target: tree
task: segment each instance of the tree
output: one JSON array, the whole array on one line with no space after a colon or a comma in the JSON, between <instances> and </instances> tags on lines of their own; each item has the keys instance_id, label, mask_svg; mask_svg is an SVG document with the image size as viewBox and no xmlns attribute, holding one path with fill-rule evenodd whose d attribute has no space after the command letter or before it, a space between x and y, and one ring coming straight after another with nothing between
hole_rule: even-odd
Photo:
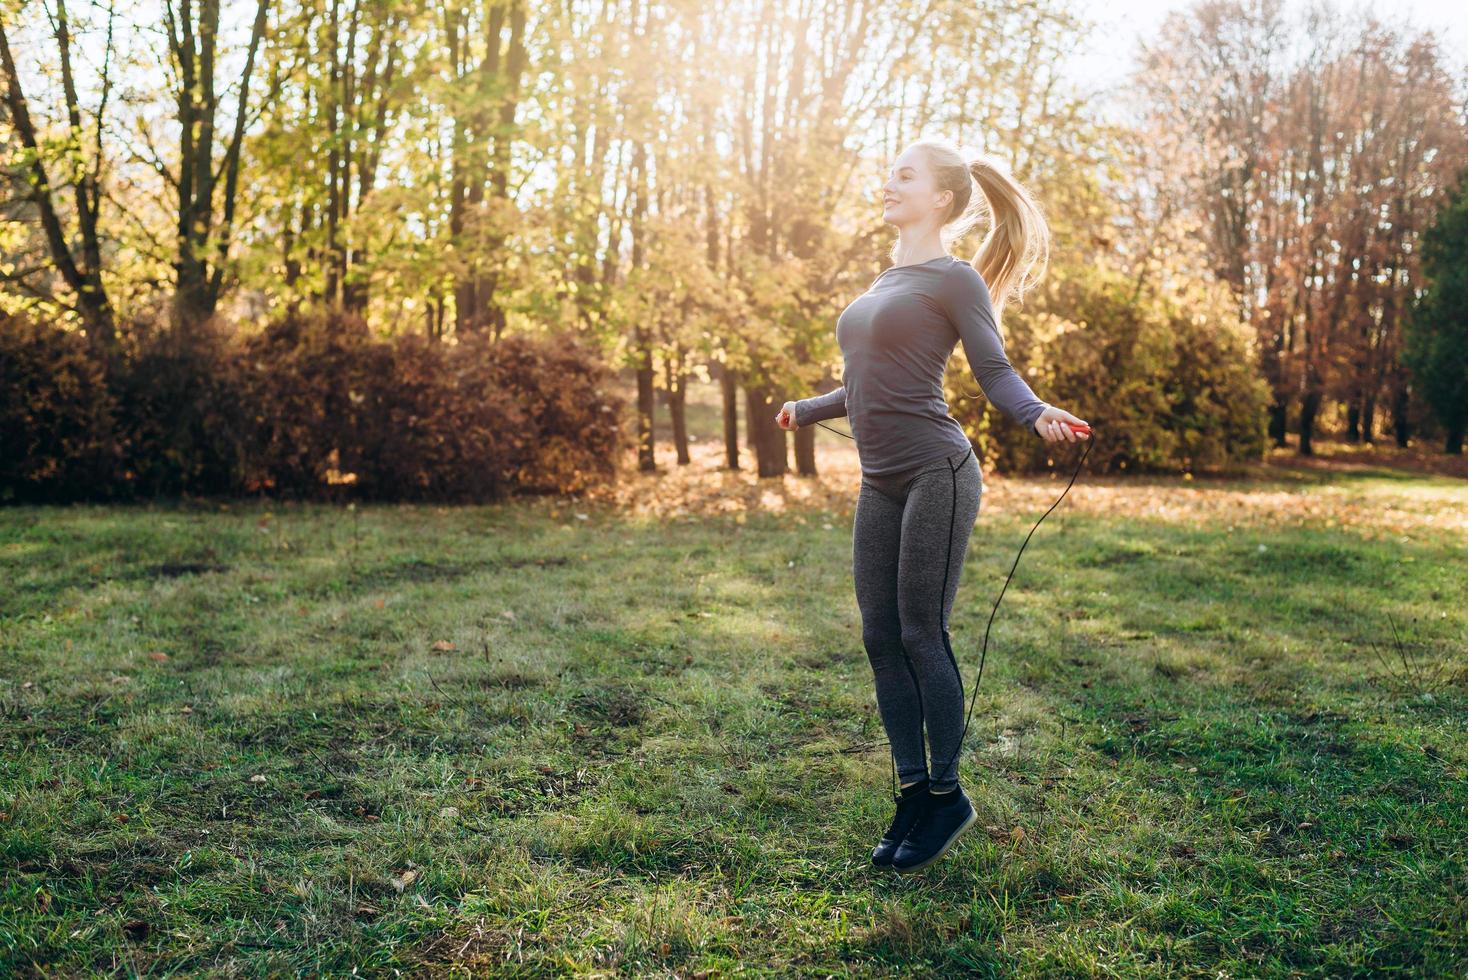
<instances>
[{"instance_id":1,"label":"tree","mask_svg":"<svg viewBox=\"0 0 1468 980\"><path fill-rule=\"evenodd\" d=\"M222 157L216 160L216 134L221 97L215 72L219 57L220 2L216 0L169 0L165 5L165 25L172 64L178 135L178 170L170 179L178 200L175 269L174 326L185 327L213 314L219 302L228 252L234 228L242 140L247 122L250 84L256 55L265 30L268 0L258 0L237 94L233 124Z\"/></svg>"},{"instance_id":2,"label":"tree","mask_svg":"<svg viewBox=\"0 0 1468 980\"><path fill-rule=\"evenodd\" d=\"M97 108L89 112L82 107L73 62L73 27L64 0L58 0L50 20L60 72L66 124L64 135L55 138L39 132L12 52L5 8L0 5L0 70L3 74L4 104L21 150L6 173L43 230L46 253L51 263L23 260L20 268L5 278L35 295L77 313L96 352L109 359L116 351L115 313L103 282L104 246L99 219L106 173L102 126L111 89L113 11L109 8L106 23L104 53L99 75ZM53 267L75 299L70 304L46 286L36 286L35 279L48 276ZM60 187L72 191L73 213L65 214L52 180L52 169L62 175Z\"/></svg>"},{"instance_id":3,"label":"tree","mask_svg":"<svg viewBox=\"0 0 1468 980\"><path fill-rule=\"evenodd\" d=\"M1405 412L1402 390L1390 371L1400 336L1403 299L1415 278L1420 228L1466 146L1452 77L1429 34L1406 34L1371 18L1343 18L1330 3L1313 6L1295 23L1287 22L1281 0L1207 0L1168 16L1156 42L1146 47L1138 78L1148 131L1158 135L1181 171L1151 170L1166 193L1193 216L1213 254L1215 273L1234 288L1241 313L1259 332L1263 371L1275 390L1268 428L1277 446L1285 445L1289 409L1298 410L1299 452L1308 455L1320 420L1334 404L1345 408L1349 436L1371 439L1376 404L1388 397Z\"/></svg>"},{"instance_id":4,"label":"tree","mask_svg":"<svg viewBox=\"0 0 1468 980\"><path fill-rule=\"evenodd\" d=\"M1465 428L1468 423L1468 166L1459 171L1457 182L1447 202L1423 234L1421 263L1426 285L1409 317L1404 359L1421 394L1445 429L1444 452L1461 455Z\"/></svg>"}]
</instances>

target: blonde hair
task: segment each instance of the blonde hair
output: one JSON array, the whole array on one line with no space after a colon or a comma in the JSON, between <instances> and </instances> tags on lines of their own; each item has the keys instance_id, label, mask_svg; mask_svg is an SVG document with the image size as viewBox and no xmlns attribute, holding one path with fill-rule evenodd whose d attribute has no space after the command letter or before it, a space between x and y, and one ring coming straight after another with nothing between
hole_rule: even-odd
<instances>
[{"instance_id":1,"label":"blonde hair","mask_svg":"<svg viewBox=\"0 0 1468 980\"><path fill-rule=\"evenodd\" d=\"M1003 162L984 153L966 162L957 148L947 140L927 139L910 144L926 156L938 190L949 189L954 196L941 233L945 248L966 235L986 212L990 215L990 228L970 262L988 287L997 319L1009 295L1022 302L1024 292L1038 282L1048 267L1050 232L1040 205ZM980 193L972 193L976 183Z\"/></svg>"}]
</instances>

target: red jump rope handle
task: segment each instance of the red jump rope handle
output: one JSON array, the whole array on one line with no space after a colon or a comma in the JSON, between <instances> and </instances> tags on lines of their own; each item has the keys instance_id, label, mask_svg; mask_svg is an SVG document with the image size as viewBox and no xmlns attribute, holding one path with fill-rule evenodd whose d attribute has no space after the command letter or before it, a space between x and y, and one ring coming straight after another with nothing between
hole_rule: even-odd
<instances>
[{"instance_id":1,"label":"red jump rope handle","mask_svg":"<svg viewBox=\"0 0 1468 980\"><path fill-rule=\"evenodd\" d=\"M1077 432L1084 432L1088 434L1092 431L1089 425L1084 423L1072 423L1064 421L1061 423L1068 426L1073 430Z\"/></svg>"}]
</instances>

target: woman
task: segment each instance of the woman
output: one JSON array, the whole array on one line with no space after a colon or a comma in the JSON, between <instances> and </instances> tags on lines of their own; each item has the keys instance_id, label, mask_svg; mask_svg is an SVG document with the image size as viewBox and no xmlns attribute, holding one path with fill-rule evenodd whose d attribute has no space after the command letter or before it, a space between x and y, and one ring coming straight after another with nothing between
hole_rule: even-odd
<instances>
[{"instance_id":1,"label":"woman","mask_svg":"<svg viewBox=\"0 0 1468 980\"><path fill-rule=\"evenodd\" d=\"M884 220L899 229L890 265L840 314L836 336L844 357L843 386L821 396L784 403L776 421L787 430L846 415L856 441L862 474L854 522L853 571L865 646L874 675L877 701L901 787L893 793L897 813L872 854L872 864L905 872L923 869L939 859L978 818L956 775L963 724L964 689L946 627L983 488L973 447L943 400L943 370L957 341L990 402L1048 442L1077 441L1084 420L1038 399L1006 358L997 315L1011 290L1023 291L1032 265L1048 256L1048 227L1028 192L990 158L968 162L946 141L914 142L899 156L884 188ZM945 244L959 239L973 226L987 202L993 225L971 263L949 255ZM922 732L925 726L936 770L929 773Z\"/></svg>"}]
</instances>

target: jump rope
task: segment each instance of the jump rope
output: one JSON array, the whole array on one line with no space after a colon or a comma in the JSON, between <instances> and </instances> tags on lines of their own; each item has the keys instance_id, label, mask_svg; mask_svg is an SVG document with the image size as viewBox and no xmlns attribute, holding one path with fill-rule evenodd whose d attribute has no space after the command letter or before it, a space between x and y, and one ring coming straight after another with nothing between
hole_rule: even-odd
<instances>
[{"instance_id":1,"label":"jump rope","mask_svg":"<svg viewBox=\"0 0 1468 980\"><path fill-rule=\"evenodd\" d=\"M978 671L964 726L954 752L939 771L945 774L959 757L979 691L979 687L986 658L988 639L995 615L1028 541L1043 520L1059 504L1075 481L1094 443L1089 425L1061 422L1073 430L1087 433L1087 444L1065 489L1057 499L1037 521L1022 543L994 605L985 631ZM961 683L961 677L948 637L947 626L942 613L942 605L947 583L946 578L948 568L951 564L951 555L957 498L956 477L956 467L951 467L953 482L953 504L950 519L948 562L945 566L945 583L938 595L941 631L948 654ZM901 794L894 759L891 755L889 741L889 756L892 766L893 799L900 802ZM818 421L815 424L854 441L855 437ZM920 697L920 723L925 730L926 725ZM968 454L974 454L971 445Z\"/></svg>"}]
</instances>

